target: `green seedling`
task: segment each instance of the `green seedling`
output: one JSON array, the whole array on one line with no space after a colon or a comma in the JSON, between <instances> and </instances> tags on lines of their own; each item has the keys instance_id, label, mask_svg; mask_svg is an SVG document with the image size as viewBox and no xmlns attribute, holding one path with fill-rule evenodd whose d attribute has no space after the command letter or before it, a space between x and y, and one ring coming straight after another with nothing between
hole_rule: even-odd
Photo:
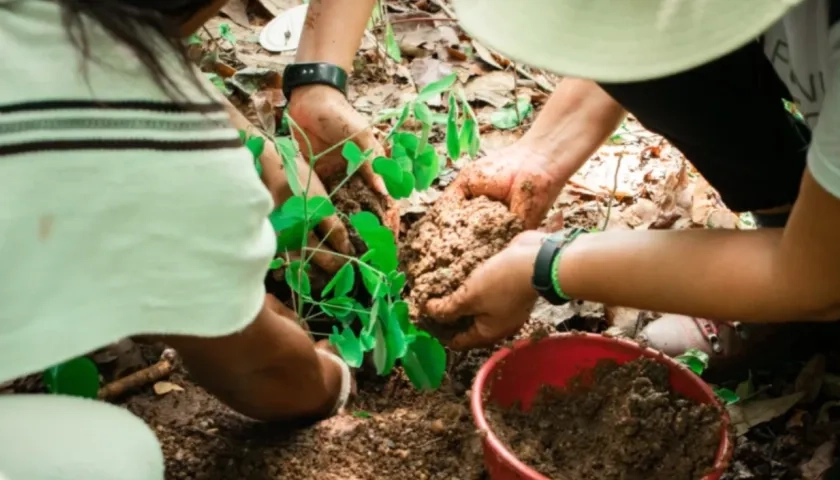
<instances>
[{"instance_id":1,"label":"green seedling","mask_svg":"<svg viewBox=\"0 0 840 480\"><path fill-rule=\"evenodd\" d=\"M55 394L74 396L93 399L97 398L99 387L99 373L95 364L88 357L78 357L47 369L43 373L43 379L48 391Z\"/></svg>"},{"instance_id":2,"label":"green seedling","mask_svg":"<svg viewBox=\"0 0 840 480\"><path fill-rule=\"evenodd\" d=\"M697 349L690 349L679 356L675 357L675 360L681 363L691 370L691 371L700 377L708 367L709 355ZM729 389L723 388L714 388L712 389L724 404L729 405L736 403L741 400L739 395Z\"/></svg>"},{"instance_id":3,"label":"green seedling","mask_svg":"<svg viewBox=\"0 0 840 480\"><path fill-rule=\"evenodd\" d=\"M534 110L529 98L525 97L519 97L514 105L497 110L491 116L491 124L497 128L504 130L514 128L521 125L522 121L530 115Z\"/></svg>"},{"instance_id":4,"label":"green seedling","mask_svg":"<svg viewBox=\"0 0 840 480\"><path fill-rule=\"evenodd\" d=\"M438 340L415 326L409 319L409 307L402 295L406 280L405 274L399 271L396 240L393 233L374 214L364 211L347 216L335 208L330 196L309 196L310 177L304 186L299 179L297 161L299 148L291 136L274 139L293 195L270 214L269 219L277 235L277 257L269 267L281 272L293 293L293 302L302 321L308 321L317 315L334 321L328 339L352 368L360 368L366 355L370 355L379 375L388 375L399 362L414 386L419 389L435 389L441 384L446 366L446 352ZM440 173L441 161L436 150L428 141L433 127L442 123L446 128L446 150L450 159L457 160L464 152L473 157L477 156L479 141L477 123L474 113L462 95L460 99L451 91L456 79L454 74L423 87L415 100L401 107L396 121L387 138L391 146L391 155L373 158L373 151L363 151L350 138L337 145L347 163L344 180L332 191L337 191L365 162L370 162L374 171L383 177L389 193L396 198L406 198L414 192L429 188ZM308 243L309 234L323 219L336 214L355 229L368 251L359 258L342 255ZM316 299L308 276L315 253L332 254L340 257L346 262L332 277ZM252 154L257 175L263 174L259 158L265 147L263 138L240 132L242 140ZM440 94L446 96L448 111L444 116L433 112L426 103ZM422 125L418 134L400 129L411 115ZM286 116L289 126L308 144L308 139L291 118ZM356 297L357 289L364 289L372 299L364 305ZM308 158L312 165L326 152ZM317 312L309 317L304 317L304 312ZM292 260L292 252L303 252Z\"/></svg>"}]
</instances>

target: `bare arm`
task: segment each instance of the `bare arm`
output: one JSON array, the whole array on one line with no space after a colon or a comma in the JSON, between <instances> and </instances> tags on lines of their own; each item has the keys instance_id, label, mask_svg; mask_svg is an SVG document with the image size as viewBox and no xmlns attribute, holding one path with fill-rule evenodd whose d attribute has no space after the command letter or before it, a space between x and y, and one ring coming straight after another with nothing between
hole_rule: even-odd
<instances>
[{"instance_id":1,"label":"bare arm","mask_svg":"<svg viewBox=\"0 0 840 480\"><path fill-rule=\"evenodd\" d=\"M624 109L593 81L573 78L564 78L558 83L557 88L532 126L519 142L546 160L546 170L561 188L566 182L610 136L626 116Z\"/></svg>"},{"instance_id":2,"label":"bare arm","mask_svg":"<svg viewBox=\"0 0 840 480\"><path fill-rule=\"evenodd\" d=\"M821 188L807 170L787 228L752 231L700 230L672 231L617 231L585 235L574 241L564 253L559 266L560 283L565 292L572 297L617 305L724 320L767 322L801 320L835 320L840 314L840 225L840 201Z\"/></svg>"},{"instance_id":3,"label":"bare arm","mask_svg":"<svg viewBox=\"0 0 840 480\"><path fill-rule=\"evenodd\" d=\"M368 20L371 16L375 0L311 0L296 57L296 62L328 62L342 67L349 73L352 69L353 58L359 47Z\"/></svg>"}]
</instances>

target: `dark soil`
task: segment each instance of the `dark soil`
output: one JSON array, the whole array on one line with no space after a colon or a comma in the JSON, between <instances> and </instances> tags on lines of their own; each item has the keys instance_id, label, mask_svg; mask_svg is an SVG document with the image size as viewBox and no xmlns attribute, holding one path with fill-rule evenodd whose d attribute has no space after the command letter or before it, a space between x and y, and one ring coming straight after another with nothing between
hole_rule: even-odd
<instances>
[{"instance_id":1,"label":"dark soil","mask_svg":"<svg viewBox=\"0 0 840 480\"><path fill-rule=\"evenodd\" d=\"M671 393L667 367L649 359L641 359L619 366L613 361L602 361L593 371L591 385L576 382L566 389L546 387L540 392L529 412L524 412L517 407L504 409L490 405L488 418L496 434L526 463L550 478L617 480L689 480L701 478L713 465L720 438L720 407L716 405L700 405Z\"/></svg>"},{"instance_id":2,"label":"dark soil","mask_svg":"<svg viewBox=\"0 0 840 480\"><path fill-rule=\"evenodd\" d=\"M462 319L449 332L443 331L432 322L425 321L421 314L421 308L428 300L449 295L460 287L473 270L483 262L506 247L515 236L524 230L523 222L512 214L505 205L482 196L472 199L453 197L441 197L421 220L412 226L401 249L401 261L411 293L409 297L412 316L433 333L445 339L468 326L471 319Z\"/></svg>"}]
</instances>

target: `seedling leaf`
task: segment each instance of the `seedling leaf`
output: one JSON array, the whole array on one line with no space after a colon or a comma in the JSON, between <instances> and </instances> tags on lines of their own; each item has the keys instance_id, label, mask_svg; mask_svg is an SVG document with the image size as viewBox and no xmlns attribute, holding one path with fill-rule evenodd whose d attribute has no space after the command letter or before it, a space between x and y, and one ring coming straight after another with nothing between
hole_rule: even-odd
<instances>
[{"instance_id":1,"label":"seedling leaf","mask_svg":"<svg viewBox=\"0 0 840 480\"><path fill-rule=\"evenodd\" d=\"M275 270L283 267L285 263L285 259L281 257L277 257L271 261L269 268L271 270Z\"/></svg>"},{"instance_id":2,"label":"seedling leaf","mask_svg":"<svg viewBox=\"0 0 840 480\"><path fill-rule=\"evenodd\" d=\"M361 367L364 353L360 339L356 337L352 330L345 326L339 335L338 327L334 325L333 332L329 337L329 341L338 351L341 356L350 367L355 368Z\"/></svg>"},{"instance_id":3,"label":"seedling leaf","mask_svg":"<svg viewBox=\"0 0 840 480\"><path fill-rule=\"evenodd\" d=\"M309 277L307 274L307 269L308 265L304 264L299 260L291 262L285 272L285 280L292 290L300 295L309 296L311 293L311 286Z\"/></svg>"},{"instance_id":4,"label":"seedling leaf","mask_svg":"<svg viewBox=\"0 0 840 480\"><path fill-rule=\"evenodd\" d=\"M697 375L702 375L708 366L709 359L708 354L697 349L688 349L686 352L679 356L675 357L675 360L685 365L693 372Z\"/></svg>"},{"instance_id":5,"label":"seedling leaf","mask_svg":"<svg viewBox=\"0 0 840 480\"><path fill-rule=\"evenodd\" d=\"M427 85L421 89L416 100L418 102L426 102L438 95L444 92L453 86L457 78L456 74L453 73Z\"/></svg>"},{"instance_id":6,"label":"seedling leaf","mask_svg":"<svg viewBox=\"0 0 840 480\"><path fill-rule=\"evenodd\" d=\"M225 23L219 24L219 33L221 37L233 45L237 44L236 43L236 37L232 32L229 24Z\"/></svg>"},{"instance_id":7,"label":"seedling leaf","mask_svg":"<svg viewBox=\"0 0 840 480\"><path fill-rule=\"evenodd\" d=\"M334 297L342 297L347 295L353 288L355 279L354 269L352 263L346 262L335 274L322 291L322 296L327 296L330 292L334 290Z\"/></svg>"},{"instance_id":8,"label":"seedling leaf","mask_svg":"<svg viewBox=\"0 0 840 480\"><path fill-rule=\"evenodd\" d=\"M454 96L450 94L449 99L449 111L447 120L446 139L447 152L450 159L456 160L460 157L461 151L461 139L460 141L457 122L458 116L458 110L457 103Z\"/></svg>"},{"instance_id":9,"label":"seedling leaf","mask_svg":"<svg viewBox=\"0 0 840 480\"><path fill-rule=\"evenodd\" d=\"M534 110L528 97L522 97L516 100L515 106L507 107L498 110L491 115L491 124L497 128L502 129L510 129L519 125L520 119L524 119ZM519 112L517 115L517 108Z\"/></svg>"},{"instance_id":10,"label":"seedling leaf","mask_svg":"<svg viewBox=\"0 0 840 480\"><path fill-rule=\"evenodd\" d=\"M427 336L418 335L409 346L408 350L402 360L402 364L409 379L418 390L432 390L439 387L443 378L446 366L446 352L438 340Z\"/></svg>"},{"instance_id":11,"label":"seedling leaf","mask_svg":"<svg viewBox=\"0 0 840 480\"><path fill-rule=\"evenodd\" d=\"M342 155L347 162L346 175L351 176L363 164L366 159L366 155L361 150L353 141L346 141L342 148Z\"/></svg>"},{"instance_id":12,"label":"seedling leaf","mask_svg":"<svg viewBox=\"0 0 840 480\"><path fill-rule=\"evenodd\" d=\"M387 54L395 61L399 63L402 59L399 45L396 40L394 34L393 29L390 23L386 23L385 28L385 49Z\"/></svg>"},{"instance_id":13,"label":"seedling leaf","mask_svg":"<svg viewBox=\"0 0 840 480\"><path fill-rule=\"evenodd\" d=\"M78 357L44 370L43 379L49 392L55 394L66 395L93 399L97 398L99 387L99 372L93 361L86 357Z\"/></svg>"},{"instance_id":14,"label":"seedling leaf","mask_svg":"<svg viewBox=\"0 0 840 480\"><path fill-rule=\"evenodd\" d=\"M724 388L718 388L714 389L715 393L725 405L731 405L736 403L740 401L740 397L734 392L728 389Z\"/></svg>"},{"instance_id":15,"label":"seedling leaf","mask_svg":"<svg viewBox=\"0 0 840 480\"><path fill-rule=\"evenodd\" d=\"M303 189L299 179L297 164L296 159L297 153L297 149L294 142L287 136L276 139L275 147L281 157L284 170L293 194L298 196L303 194Z\"/></svg>"}]
</instances>

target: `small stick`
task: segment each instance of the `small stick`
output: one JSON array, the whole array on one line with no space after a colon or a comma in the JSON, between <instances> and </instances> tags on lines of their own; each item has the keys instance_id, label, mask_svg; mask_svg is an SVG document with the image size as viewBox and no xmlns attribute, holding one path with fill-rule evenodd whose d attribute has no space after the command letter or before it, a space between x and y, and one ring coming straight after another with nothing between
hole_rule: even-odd
<instances>
[{"instance_id":1,"label":"small stick","mask_svg":"<svg viewBox=\"0 0 840 480\"><path fill-rule=\"evenodd\" d=\"M606 230L610 218L612 205L615 199L615 194L617 189L619 173L623 156L625 152L623 150L618 156L618 158L614 176L613 188L611 192L608 200L608 204L605 216L603 225L601 229L602 231Z\"/></svg>"},{"instance_id":2,"label":"small stick","mask_svg":"<svg viewBox=\"0 0 840 480\"><path fill-rule=\"evenodd\" d=\"M102 387L98 392L98 398L101 400L109 400L120 396L128 391L136 389L148 384L156 382L170 375L173 371L175 356L175 350L167 348L162 354L160 361L151 366L114 381Z\"/></svg>"}]
</instances>

